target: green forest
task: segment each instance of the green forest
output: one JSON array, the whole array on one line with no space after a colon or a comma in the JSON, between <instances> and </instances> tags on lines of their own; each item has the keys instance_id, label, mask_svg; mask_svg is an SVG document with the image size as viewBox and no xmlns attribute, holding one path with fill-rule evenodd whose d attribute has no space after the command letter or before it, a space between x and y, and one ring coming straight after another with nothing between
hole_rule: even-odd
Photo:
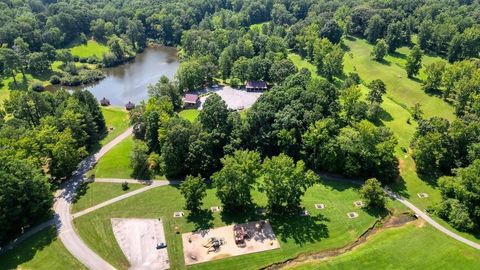
<instances>
[{"instance_id":1,"label":"green forest","mask_svg":"<svg viewBox=\"0 0 480 270\"><path fill-rule=\"evenodd\" d=\"M99 150L108 134L105 113L89 90L51 90L52 85L73 86L88 85L106 78L104 69L127 63L150 46L163 45L177 47L180 65L174 79L163 78L148 87L148 98L129 112L129 125L133 127L133 144L126 155L134 179L154 179L159 176L182 181L179 190L189 211L201 213L202 202L212 186L223 208L233 213L250 211L257 193L265 197L267 210L287 216L302 210L302 198L324 174L365 182L359 193L371 209L384 209L388 204L382 188L387 186L403 196L412 185L429 186L439 198L434 204L420 206L455 230L477 240L480 228L480 0L243 0L94 0L0 0L0 190L0 247L28 228L51 218L55 190L73 174L82 160ZM269 87L251 107L242 111L231 110L218 94L209 95L198 113L186 119L182 99L185 93L216 84L242 87L246 81L265 81Z\"/></svg>"}]
</instances>

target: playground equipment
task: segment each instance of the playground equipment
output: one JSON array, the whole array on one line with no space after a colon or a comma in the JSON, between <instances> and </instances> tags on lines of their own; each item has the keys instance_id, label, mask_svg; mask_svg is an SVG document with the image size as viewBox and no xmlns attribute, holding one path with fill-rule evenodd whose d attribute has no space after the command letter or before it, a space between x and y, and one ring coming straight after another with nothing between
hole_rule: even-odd
<instances>
[{"instance_id":1,"label":"playground equipment","mask_svg":"<svg viewBox=\"0 0 480 270\"><path fill-rule=\"evenodd\" d=\"M216 252L221 248L219 247L225 244L225 243L224 239L218 239L215 237L213 237L209 239L208 240L204 245L203 243L203 247L207 248L207 254L211 252Z\"/></svg>"},{"instance_id":2,"label":"playground equipment","mask_svg":"<svg viewBox=\"0 0 480 270\"><path fill-rule=\"evenodd\" d=\"M236 245L239 246L243 246L247 243L245 243L245 239L248 238L247 232L246 231L244 227L237 225L236 224L233 228L234 237Z\"/></svg>"}]
</instances>

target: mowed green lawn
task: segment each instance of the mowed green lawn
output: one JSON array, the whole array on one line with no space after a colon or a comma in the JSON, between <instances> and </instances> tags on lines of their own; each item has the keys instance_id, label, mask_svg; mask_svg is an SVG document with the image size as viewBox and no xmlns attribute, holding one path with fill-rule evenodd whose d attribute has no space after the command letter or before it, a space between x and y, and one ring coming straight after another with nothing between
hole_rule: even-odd
<instances>
[{"instance_id":1,"label":"mowed green lawn","mask_svg":"<svg viewBox=\"0 0 480 270\"><path fill-rule=\"evenodd\" d=\"M303 270L338 269L421 269L427 270L446 269L477 269L480 264L480 252L437 231L432 227L428 225L421 227L417 226L418 222L401 227L388 229L370 237L368 241L350 252L328 259L323 262L312 262L295 266L287 269Z\"/></svg>"},{"instance_id":2,"label":"mowed green lawn","mask_svg":"<svg viewBox=\"0 0 480 270\"><path fill-rule=\"evenodd\" d=\"M328 180L323 180L324 182L309 189L304 198L302 205L311 213L311 217L301 217L297 216L286 218L269 217L276 234L281 243L281 248L277 250L229 258L193 266L188 268L195 269L255 269L294 257L300 253L344 246L357 238L378 219L378 214L374 213L369 214L366 210L354 207L353 202L359 199L356 186L345 182L339 182ZM186 216L182 218L173 218L173 212L183 210L184 200L176 186L166 186L153 189L105 207L74 220L76 229L82 238L92 249L109 262L119 269L126 269L129 264L117 244L111 228L111 218L162 218L165 230L171 269L185 269L181 239L181 234L175 234L175 226L182 233L193 231L197 229L223 226L227 224L243 222L247 220L259 220L263 218L255 215L252 210L247 216L236 213L232 215L218 213L212 214L207 211L197 217L189 217L188 212L184 210ZM209 189L204 200L204 209L221 205L215 194L215 189ZM266 205L266 196L254 191L253 195L255 204L262 206ZM359 217L355 219L348 219L347 212L355 211L359 213ZM318 210L314 209L314 203L326 203L326 209ZM395 202L389 202L390 206L402 211L406 210Z\"/></svg>"},{"instance_id":3,"label":"mowed green lawn","mask_svg":"<svg viewBox=\"0 0 480 270\"><path fill-rule=\"evenodd\" d=\"M129 184L129 189L123 191L121 183L107 183L96 182L92 183L86 184L79 188L77 197L72 205L71 212L75 213L96 205L103 202L116 197L143 187L145 185L137 184Z\"/></svg>"},{"instance_id":4,"label":"mowed green lawn","mask_svg":"<svg viewBox=\"0 0 480 270\"><path fill-rule=\"evenodd\" d=\"M98 162L94 169L95 177L100 178L132 178L133 170L130 165L130 156L134 145L133 138L129 136L118 144L111 150L104 155Z\"/></svg>"},{"instance_id":5,"label":"mowed green lawn","mask_svg":"<svg viewBox=\"0 0 480 270\"><path fill-rule=\"evenodd\" d=\"M405 68L406 58L409 53L409 48L405 47L399 48L395 54L386 56L384 62L378 62L372 59L371 53L373 46L366 41L361 39L352 39L354 40L345 39L345 45L349 48L344 57L344 69L346 73L351 72L357 72L363 80L367 83L375 79L380 79L384 81L387 87L387 97L409 109L417 103L421 104L426 117L439 116L450 120L454 120L453 108L438 97L426 94L421 88L421 80L418 78L411 79L407 78ZM445 61L438 57L432 57L425 54L422 64L425 65L438 61Z\"/></svg>"},{"instance_id":6,"label":"mowed green lawn","mask_svg":"<svg viewBox=\"0 0 480 270\"><path fill-rule=\"evenodd\" d=\"M103 55L109 51L108 47L93 40L88 40L87 44L79 44L74 46L70 48L70 52L71 52L73 56L83 57L84 58L94 56L100 59L102 59Z\"/></svg>"},{"instance_id":7,"label":"mowed green lawn","mask_svg":"<svg viewBox=\"0 0 480 270\"><path fill-rule=\"evenodd\" d=\"M107 136L100 142L101 146L106 144L122 133L128 128L130 123L129 118L128 112L122 108L118 107L102 107L102 113L105 119L106 124L108 132Z\"/></svg>"},{"instance_id":8,"label":"mowed green lawn","mask_svg":"<svg viewBox=\"0 0 480 270\"><path fill-rule=\"evenodd\" d=\"M195 122L196 121L198 116L200 113L200 111L196 109L185 109L187 110L183 110L178 113L179 117L180 117L187 120L191 122Z\"/></svg>"},{"instance_id":9,"label":"mowed green lawn","mask_svg":"<svg viewBox=\"0 0 480 270\"><path fill-rule=\"evenodd\" d=\"M344 59L345 73L352 72L357 72L365 83L380 78L387 84L387 93L382 104L383 112L381 119L382 124L390 128L398 140L398 146L396 150L396 155L399 159L400 177L392 187L399 193L421 209L425 209L441 201L441 195L436 184L420 179L416 172L415 164L410 152L405 153L401 149L409 149L410 143L417 126L411 115L410 108L417 102L421 104L426 118L437 116L444 117L450 120L455 119L452 106L435 96L425 94L421 88L421 80L407 78L404 68L406 55L410 52L408 47L399 48L395 54L387 56L384 63L375 62L370 55L373 47L364 40L358 39L352 40L345 40L345 44L349 49L346 53ZM298 68L306 68L314 74L316 73L316 67L296 54L290 52L289 57ZM444 226L473 241L480 242L480 237L457 231L449 225L438 218L433 217ZM438 61L444 61L439 57L423 56L423 65ZM427 193L429 198L418 198L417 193ZM365 96L369 89L362 87L362 91ZM424 79L423 68L418 76ZM406 122L410 118L410 123Z\"/></svg>"},{"instance_id":10,"label":"mowed green lawn","mask_svg":"<svg viewBox=\"0 0 480 270\"><path fill-rule=\"evenodd\" d=\"M56 228L53 226L43 230L20 244L12 250L0 256L0 270L13 269L55 270L72 269L86 269L83 265L76 260L65 248L61 242L57 237Z\"/></svg>"}]
</instances>

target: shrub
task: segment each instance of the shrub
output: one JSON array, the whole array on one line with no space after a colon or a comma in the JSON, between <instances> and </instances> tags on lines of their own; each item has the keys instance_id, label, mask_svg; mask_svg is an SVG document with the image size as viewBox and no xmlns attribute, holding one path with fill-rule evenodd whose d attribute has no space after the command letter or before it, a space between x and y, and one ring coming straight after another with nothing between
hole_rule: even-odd
<instances>
[{"instance_id":1,"label":"shrub","mask_svg":"<svg viewBox=\"0 0 480 270\"><path fill-rule=\"evenodd\" d=\"M126 181L122 183L122 190L125 191L129 189L129 186L128 181L127 183Z\"/></svg>"},{"instance_id":2,"label":"shrub","mask_svg":"<svg viewBox=\"0 0 480 270\"><path fill-rule=\"evenodd\" d=\"M52 85L56 85L61 83L61 79L58 75L54 75L50 77L50 82Z\"/></svg>"},{"instance_id":3,"label":"shrub","mask_svg":"<svg viewBox=\"0 0 480 270\"><path fill-rule=\"evenodd\" d=\"M377 179L373 178L367 180L366 181L360 190L360 194L362 198L366 201L367 205L371 207L375 207L384 208L385 206L385 200L386 200L384 192L381 186L381 184Z\"/></svg>"},{"instance_id":4,"label":"shrub","mask_svg":"<svg viewBox=\"0 0 480 270\"><path fill-rule=\"evenodd\" d=\"M38 92L41 92L45 90L45 88L42 82L38 81L34 81L31 85L31 90Z\"/></svg>"}]
</instances>

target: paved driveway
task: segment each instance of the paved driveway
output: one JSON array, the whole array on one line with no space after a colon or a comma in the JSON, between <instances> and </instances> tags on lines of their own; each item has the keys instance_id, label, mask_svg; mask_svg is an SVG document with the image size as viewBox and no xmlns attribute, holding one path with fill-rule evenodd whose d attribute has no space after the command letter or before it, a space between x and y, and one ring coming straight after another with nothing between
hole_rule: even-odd
<instances>
[{"instance_id":1,"label":"paved driveway","mask_svg":"<svg viewBox=\"0 0 480 270\"><path fill-rule=\"evenodd\" d=\"M246 109L252 106L260 96L261 96L262 92L248 92L242 89L236 89L229 86L224 86L216 89L208 90L212 93L217 93L226 103L229 109L238 110ZM204 103L208 96L204 96L200 98L200 104L199 109L202 109Z\"/></svg>"}]
</instances>

